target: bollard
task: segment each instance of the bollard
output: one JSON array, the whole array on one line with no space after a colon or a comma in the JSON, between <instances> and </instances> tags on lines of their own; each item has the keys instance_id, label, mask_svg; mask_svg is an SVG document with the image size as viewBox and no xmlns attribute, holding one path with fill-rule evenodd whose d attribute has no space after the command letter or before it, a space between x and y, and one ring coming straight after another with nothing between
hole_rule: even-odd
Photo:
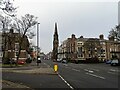
<instances>
[{"instance_id":1,"label":"bollard","mask_svg":"<svg viewBox=\"0 0 120 90\"><path fill-rule=\"evenodd\" d=\"M58 70L58 65L56 63L54 66L54 71L57 72Z\"/></svg>"}]
</instances>

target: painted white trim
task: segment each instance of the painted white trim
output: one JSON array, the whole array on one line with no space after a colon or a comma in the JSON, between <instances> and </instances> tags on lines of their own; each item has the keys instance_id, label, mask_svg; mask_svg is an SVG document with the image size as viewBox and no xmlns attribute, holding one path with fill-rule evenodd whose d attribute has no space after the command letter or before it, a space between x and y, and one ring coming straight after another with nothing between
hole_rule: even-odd
<instances>
[{"instance_id":1,"label":"painted white trim","mask_svg":"<svg viewBox=\"0 0 120 90\"><path fill-rule=\"evenodd\" d=\"M28 59L26 58L18 58L21 59Z\"/></svg>"},{"instance_id":2,"label":"painted white trim","mask_svg":"<svg viewBox=\"0 0 120 90\"><path fill-rule=\"evenodd\" d=\"M26 52L26 50L21 50L21 52Z\"/></svg>"},{"instance_id":3,"label":"painted white trim","mask_svg":"<svg viewBox=\"0 0 120 90\"><path fill-rule=\"evenodd\" d=\"M18 58L21 59L25 59L26 60L28 58ZM11 58L15 60L17 59L15 58Z\"/></svg>"},{"instance_id":4,"label":"painted white trim","mask_svg":"<svg viewBox=\"0 0 120 90\"><path fill-rule=\"evenodd\" d=\"M11 50L8 50L8 52L11 52Z\"/></svg>"},{"instance_id":5,"label":"painted white trim","mask_svg":"<svg viewBox=\"0 0 120 90\"><path fill-rule=\"evenodd\" d=\"M18 44L20 43L16 43L14 44Z\"/></svg>"},{"instance_id":6,"label":"painted white trim","mask_svg":"<svg viewBox=\"0 0 120 90\"><path fill-rule=\"evenodd\" d=\"M26 52L26 50L21 50L21 52ZM14 52L18 52L19 51L13 50ZM11 52L11 50L8 50L8 52Z\"/></svg>"}]
</instances>

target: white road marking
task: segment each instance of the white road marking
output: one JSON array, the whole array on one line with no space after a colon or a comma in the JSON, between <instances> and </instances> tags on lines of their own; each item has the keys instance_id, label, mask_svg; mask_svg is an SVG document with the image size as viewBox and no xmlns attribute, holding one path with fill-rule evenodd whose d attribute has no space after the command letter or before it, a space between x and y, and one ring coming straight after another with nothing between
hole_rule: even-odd
<instances>
[{"instance_id":1,"label":"white road marking","mask_svg":"<svg viewBox=\"0 0 120 90\"><path fill-rule=\"evenodd\" d=\"M59 73L58 76L68 85L71 89L75 89L62 77Z\"/></svg>"},{"instance_id":2,"label":"white road marking","mask_svg":"<svg viewBox=\"0 0 120 90\"><path fill-rule=\"evenodd\" d=\"M92 73L94 72L90 70L88 72Z\"/></svg>"},{"instance_id":3,"label":"white road marking","mask_svg":"<svg viewBox=\"0 0 120 90\"><path fill-rule=\"evenodd\" d=\"M88 69L84 69L86 71L90 71Z\"/></svg>"},{"instance_id":4,"label":"white road marking","mask_svg":"<svg viewBox=\"0 0 120 90\"><path fill-rule=\"evenodd\" d=\"M119 69L115 70L116 69L110 69L110 71L116 72L120 72Z\"/></svg>"},{"instance_id":5,"label":"white road marking","mask_svg":"<svg viewBox=\"0 0 120 90\"><path fill-rule=\"evenodd\" d=\"M93 73L94 71L86 69L83 69L88 72Z\"/></svg>"},{"instance_id":6,"label":"white road marking","mask_svg":"<svg viewBox=\"0 0 120 90\"><path fill-rule=\"evenodd\" d=\"M112 74L116 74L117 73L109 72L108 70L108 73Z\"/></svg>"},{"instance_id":7,"label":"white road marking","mask_svg":"<svg viewBox=\"0 0 120 90\"><path fill-rule=\"evenodd\" d=\"M63 64L65 66L69 66L67 64Z\"/></svg>"},{"instance_id":8,"label":"white road marking","mask_svg":"<svg viewBox=\"0 0 120 90\"><path fill-rule=\"evenodd\" d=\"M71 69L78 72L80 72L80 70L75 69Z\"/></svg>"},{"instance_id":9,"label":"white road marking","mask_svg":"<svg viewBox=\"0 0 120 90\"><path fill-rule=\"evenodd\" d=\"M91 68L91 70L98 71L100 70Z\"/></svg>"},{"instance_id":10,"label":"white road marking","mask_svg":"<svg viewBox=\"0 0 120 90\"><path fill-rule=\"evenodd\" d=\"M72 68L69 67L64 67L70 69Z\"/></svg>"},{"instance_id":11,"label":"white road marking","mask_svg":"<svg viewBox=\"0 0 120 90\"><path fill-rule=\"evenodd\" d=\"M50 68L50 65L49 65L45 63L42 64L47 65L48 68Z\"/></svg>"},{"instance_id":12,"label":"white road marking","mask_svg":"<svg viewBox=\"0 0 120 90\"><path fill-rule=\"evenodd\" d=\"M110 70L110 71L114 71L115 72L117 70L111 69Z\"/></svg>"},{"instance_id":13,"label":"white road marking","mask_svg":"<svg viewBox=\"0 0 120 90\"><path fill-rule=\"evenodd\" d=\"M87 74L101 79L105 79L105 77L100 76L93 74L89 73L85 73Z\"/></svg>"}]
</instances>

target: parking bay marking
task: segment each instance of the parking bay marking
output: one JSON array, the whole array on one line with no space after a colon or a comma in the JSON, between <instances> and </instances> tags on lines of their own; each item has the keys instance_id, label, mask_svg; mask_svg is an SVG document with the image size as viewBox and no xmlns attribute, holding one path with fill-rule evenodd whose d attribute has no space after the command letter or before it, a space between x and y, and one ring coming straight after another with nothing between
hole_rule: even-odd
<instances>
[{"instance_id":1,"label":"parking bay marking","mask_svg":"<svg viewBox=\"0 0 120 90\"><path fill-rule=\"evenodd\" d=\"M58 75L69 87L73 90L74 88L62 77L58 72Z\"/></svg>"},{"instance_id":2,"label":"parking bay marking","mask_svg":"<svg viewBox=\"0 0 120 90\"><path fill-rule=\"evenodd\" d=\"M108 71L108 73L112 74L116 74L118 73Z\"/></svg>"},{"instance_id":3,"label":"parking bay marking","mask_svg":"<svg viewBox=\"0 0 120 90\"><path fill-rule=\"evenodd\" d=\"M115 72L120 72L119 70L111 69L109 69L110 71Z\"/></svg>"},{"instance_id":4,"label":"parking bay marking","mask_svg":"<svg viewBox=\"0 0 120 90\"><path fill-rule=\"evenodd\" d=\"M85 73L87 74L101 79L105 79L105 77L100 76L93 74L89 73Z\"/></svg>"}]
</instances>

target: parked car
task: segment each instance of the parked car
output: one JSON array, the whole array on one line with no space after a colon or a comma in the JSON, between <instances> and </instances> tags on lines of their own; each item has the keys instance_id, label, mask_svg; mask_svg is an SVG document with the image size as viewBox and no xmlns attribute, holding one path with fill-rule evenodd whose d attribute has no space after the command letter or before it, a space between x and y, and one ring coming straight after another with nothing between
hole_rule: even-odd
<instances>
[{"instance_id":1,"label":"parked car","mask_svg":"<svg viewBox=\"0 0 120 90\"><path fill-rule=\"evenodd\" d=\"M31 58L27 58L26 61L26 63L31 63L32 61L32 59Z\"/></svg>"},{"instance_id":2,"label":"parked car","mask_svg":"<svg viewBox=\"0 0 120 90\"><path fill-rule=\"evenodd\" d=\"M25 64L25 61L23 60L18 60L17 64Z\"/></svg>"},{"instance_id":3,"label":"parked car","mask_svg":"<svg viewBox=\"0 0 120 90\"><path fill-rule=\"evenodd\" d=\"M60 62L64 63L67 63L67 60L64 59Z\"/></svg>"},{"instance_id":4,"label":"parked car","mask_svg":"<svg viewBox=\"0 0 120 90\"><path fill-rule=\"evenodd\" d=\"M111 66L116 66L120 65L120 61L117 59L115 59L111 61Z\"/></svg>"},{"instance_id":5,"label":"parked car","mask_svg":"<svg viewBox=\"0 0 120 90\"><path fill-rule=\"evenodd\" d=\"M108 64L111 64L112 60L108 60L104 63Z\"/></svg>"},{"instance_id":6,"label":"parked car","mask_svg":"<svg viewBox=\"0 0 120 90\"><path fill-rule=\"evenodd\" d=\"M61 59L57 59L57 62L61 62L63 60Z\"/></svg>"},{"instance_id":7,"label":"parked car","mask_svg":"<svg viewBox=\"0 0 120 90\"><path fill-rule=\"evenodd\" d=\"M16 63L15 60L8 58L6 58L3 62L3 64L15 64Z\"/></svg>"}]
</instances>

